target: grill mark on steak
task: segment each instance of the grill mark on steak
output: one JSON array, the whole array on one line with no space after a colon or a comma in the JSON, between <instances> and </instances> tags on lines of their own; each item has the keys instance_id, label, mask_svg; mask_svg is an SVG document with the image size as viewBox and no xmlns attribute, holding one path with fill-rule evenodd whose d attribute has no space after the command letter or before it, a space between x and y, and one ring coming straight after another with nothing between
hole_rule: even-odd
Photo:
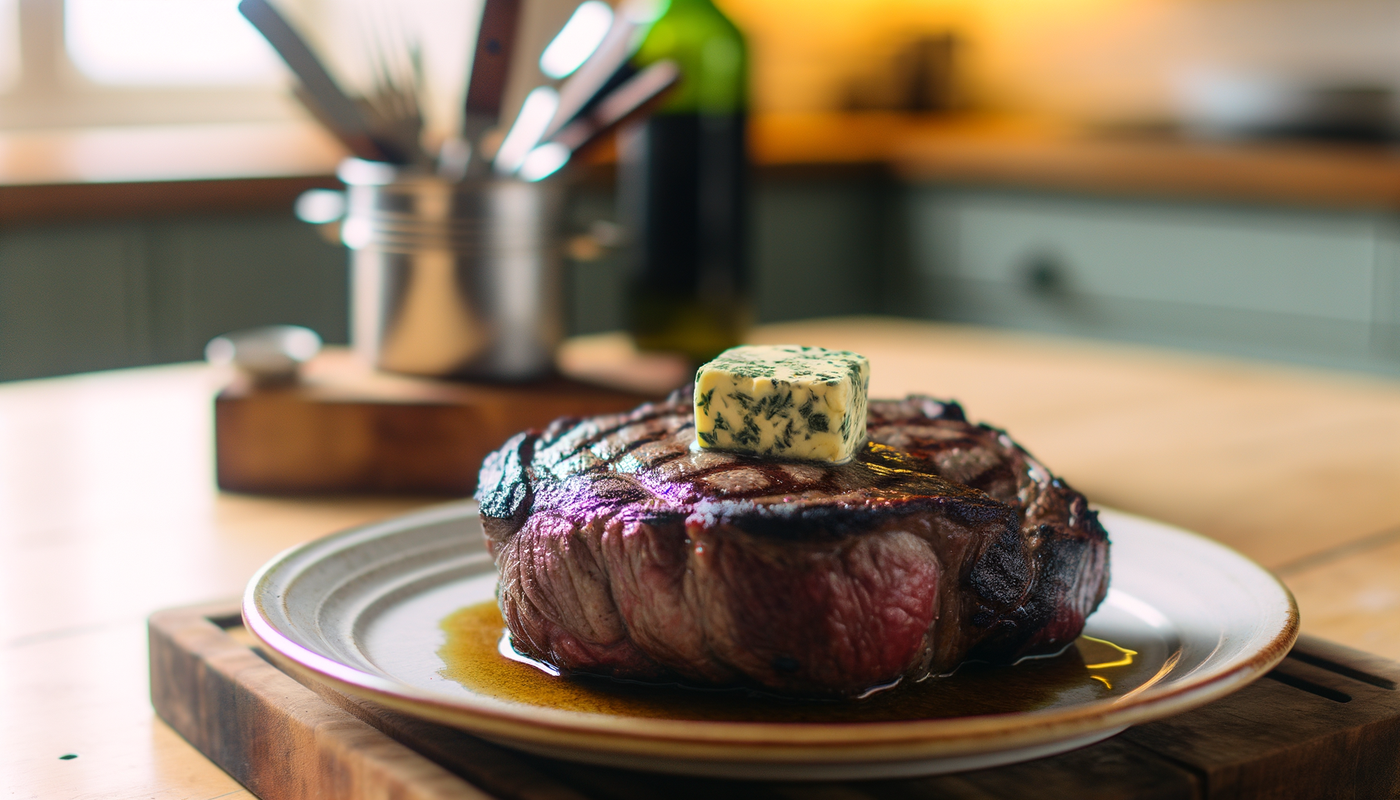
<instances>
[{"instance_id":1,"label":"grill mark on steak","mask_svg":"<svg viewBox=\"0 0 1400 800\"><path fill-rule=\"evenodd\" d=\"M592 421L574 417L561 418L552 423L540 437L546 447L555 445L571 432L581 432L585 437L567 456L574 455L588 448L628 427L641 423L649 422L663 416L673 415L676 411L652 404L645 404L634 412L596 417ZM597 420L619 420L616 424L609 427L597 425ZM578 423L590 423L585 427ZM693 419L688 426L693 427Z\"/></svg>"},{"instance_id":2,"label":"grill mark on steak","mask_svg":"<svg viewBox=\"0 0 1400 800\"><path fill-rule=\"evenodd\" d=\"M1107 537L1086 501L996 428L968 423L961 406L922 397L870 402L867 444L845 465L774 461L689 447L693 420L688 390L623 415L558 420L543 430L519 434L485 461L478 489L487 541L501 574L500 603L517 649L562 669L649 680L683 678L724 685L755 685L781 692L855 696L874 686L948 672L969 658L1001 662L1057 650L1072 641L1107 590Z\"/></svg>"}]
</instances>

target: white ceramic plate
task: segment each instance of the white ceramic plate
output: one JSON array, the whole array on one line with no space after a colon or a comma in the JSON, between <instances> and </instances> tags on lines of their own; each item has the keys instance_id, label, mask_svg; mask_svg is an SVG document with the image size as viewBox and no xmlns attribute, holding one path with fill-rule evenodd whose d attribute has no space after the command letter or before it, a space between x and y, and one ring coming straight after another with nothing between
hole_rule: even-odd
<instances>
[{"instance_id":1,"label":"white ceramic plate","mask_svg":"<svg viewBox=\"0 0 1400 800\"><path fill-rule=\"evenodd\" d=\"M526 665L510 664L517 672L473 672L470 663L451 680L441 651L449 637L442 622L458 610L493 599L494 568L482 542L475 503L456 503L328 537L288 551L264 567L251 581L243 603L247 627L278 656L310 670L342 691L397 710L463 729L512 747L560 758L638 769L725 777L784 779L851 779L934 774L993 766L1057 753L1105 739L1130 725L1175 714L1232 692L1267 672L1286 655L1298 632L1298 614L1292 595L1269 573L1227 547L1177 528L1116 512L1101 512L1111 540L1112 588L1100 609L1089 619L1085 634L1136 650L1131 664L1088 653L1073 665L1084 672L1077 685L1047 686L1015 710L984 708L892 721L858 722L825 720L819 706L801 722L703 718L684 713L633 713L603 704L582 712L516 689L531 682L556 681ZM1034 683L1039 672L1005 674ZM1001 670L1050 669L1025 663ZM982 675L980 687L998 686L997 679Z\"/></svg>"}]
</instances>

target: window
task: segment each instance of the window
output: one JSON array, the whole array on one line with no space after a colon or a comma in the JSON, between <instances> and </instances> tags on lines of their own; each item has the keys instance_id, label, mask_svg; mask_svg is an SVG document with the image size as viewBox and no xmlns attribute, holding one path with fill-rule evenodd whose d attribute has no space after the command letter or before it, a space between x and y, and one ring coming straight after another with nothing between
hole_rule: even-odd
<instances>
[{"instance_id":1,"label":"window","mask_svg":"<svg viewBox=\"0 0 1400 800\"><path fill-rule=\"evenodd\" d=\"M0 129L204 122L289 120L301 115L286 89L287 78L273 51L237 11L237 0L0 0Z\"/></svg>"},{"instance_id":2,"label":"window","mask_svg":"<svg viewBox=\"0 0 1400 800\"><path fill-rule=\"evenodd\" d=\"M0 0L0 129L305 119L304 113L288 91L291 78L271 48L237 11L237 0ZM373 82L372 62L365 56L375 48L413 39L423 45L429 110L446 121L458 118L470 47L469 37L480 12L480 0L273 0L319 51L348 91L365 93ZM577 0L549 0L566 18ZM542 18L540 24L551 36L564 19Z\"/></svg>"},{"instance_id":3,"label":"window","mask_svg":"<svg viewBox=\"0 0 1400 800\"><path fill-rule=\"evenodd\" d=\"M65 0L64 45L71 62L85 78L98 84L162 86L185 85L277 85L281 72L275 54L239 13L233 0Z\"/></svg>"},{"instance_id":4,"label":"window","mask_svg":"<svg viewBox=\"0 0 1400 800\"><path fill-rule=\"evenodd\" d=\"M20 63L20 50L18 24L18 0L0 0L0 93L13 88L18 79Z\"/></svg>"}]
</instances>

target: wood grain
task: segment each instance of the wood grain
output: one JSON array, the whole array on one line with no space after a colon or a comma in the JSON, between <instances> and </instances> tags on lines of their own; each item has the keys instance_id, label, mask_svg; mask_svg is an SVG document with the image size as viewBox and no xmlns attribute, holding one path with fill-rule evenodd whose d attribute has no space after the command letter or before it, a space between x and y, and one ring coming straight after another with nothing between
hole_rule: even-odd
<instances>
[{"instance_id":1,"label":"wood grain","mask_svg":"<svg viewBox=\"0 0 1400 800\"><path fill-rule=\"evenodd\" d=\"M1306 636L1287 660L1266 677L1238 693L1179 717L1129 729L1121 738L1163 755L1201 774L1207 797L1325 797L1340 800L1400 797L1400 696L1395 687L1400 665ZM1263 782L1272 786L1272 791L1260 791Z\"/></svg>"},{"instance_id":2,"label":"wood grain","mask_svg":"<svg viewBox=\"0 0 1400 800\"><path fill-rule=\"evenodd\" d=\"M871 782L775 783L657 775L557 761L508 751L456 730L411 718L341 695L304 671L284 674L228 632L238 626L236 605L164 611L151 619L152 694L157 711L192 743L266 800L302 800L333 784L340 798L488 796L524 800L607 798L801 797L806 798L1044 798L1048 800L1211 800L1279 797L1400 798L1400 664L1306 636L1273 672L1235 694L1176 717L1140 725L1107 742L1037 761L950 776ZM296 753L294 773L266 752Z\"/></svg>"},{"instance_id":3,"label":"wood grain","mask_svg":"<svg viewBox=\"0 0 1400 800\"><path fill-rule=\"evenodd\" d=\"M228 636L204 616L156 614L150 624L152 702L158 712L191 743L228 769L244 786L264 800L322 797L346 798L395 796L413 800L479 800L490 796L464 785L441 767L420 757L340 710L325 703ZM219 620L238 620L237 608L226 606L205 611Z\"/></svg>"},{"instance_id":4,"label":"wood grain","mask_svg":"<svg viewBox=\"0 0 1400 800\"><path fill-rule=\"evenodd\" d=\"M624 412L658 395L610 389L557 376L528 384L449 383L374 373L346 351L329 350L307 365L307 378L291 387L260 388L240 379L224 389L215 399L216 479L224 490L268 494L325 493L407 493L456 497L471 495L483 458L520 430L541 428L560 416Z\"/></svg>"},{"instance_id":5,"label":"wood grain","mask_svg":"<svg viewBox=\"0 0 1400 800\"><path fill-rule=\"evenodd\" d=\"M1400 659L1400 529L1393 529L1378 536L1361 540L1356 546L1345 548L1340 558L1332 559L1325 554L1309 563L1293 565L1283 575L1285 582L1294 593L1303 612L1302 621L1304 631L1324 632L1333 640L1392 659Z\"/></svg>"},{"instance_id":6,"label":"wood grain","mask_svg":"<svg viewBox=\"0 0 1400 800\"><path fill-rule=\"evenodd\" d=\"M180 365L0 385L0 777L17 798L207 798L248 795L151 713L143 622L154 610L238 596L252 571L283 549L327 533L422 507L433 499L409 497L259 497L217 491L213 466L213 397L229 377L204 365ZM1003 425L1062 476L1100 502L1199 530L1281 570L1299 600L1303 630L1400 661L1400 508L1394 500L1400 476L1400 381L946 325L867 319L814 321L759 329L761 340L848 344L873 358L880 395L919 391L962 399L973 417ZM607 359L608 336L583 343ZM974 786L948 796L987 796ZM800 787L781 790L780 796L801 796Z\"/></svg>"}]
</instances>

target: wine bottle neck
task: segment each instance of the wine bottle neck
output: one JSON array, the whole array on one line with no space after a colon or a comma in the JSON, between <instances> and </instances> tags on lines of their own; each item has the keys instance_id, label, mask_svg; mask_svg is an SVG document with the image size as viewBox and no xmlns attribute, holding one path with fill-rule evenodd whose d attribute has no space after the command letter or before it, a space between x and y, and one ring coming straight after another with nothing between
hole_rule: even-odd
<instances>
[{"instance_id":1,"label":"wine bottle neck","mask_svg":"<svg viewBox=\"0 0 1400 800\"><path fill-rule=\"evenodd\" d=\"M639 68L662 59L673 59L681 68L682 80L653 113L659 114L696 113L714 115L742 113L747 105L747 56L742 34L710 0L657 0L659 14L650 25L641 45L632 60Z\"/></svg>"}]
</instances>

